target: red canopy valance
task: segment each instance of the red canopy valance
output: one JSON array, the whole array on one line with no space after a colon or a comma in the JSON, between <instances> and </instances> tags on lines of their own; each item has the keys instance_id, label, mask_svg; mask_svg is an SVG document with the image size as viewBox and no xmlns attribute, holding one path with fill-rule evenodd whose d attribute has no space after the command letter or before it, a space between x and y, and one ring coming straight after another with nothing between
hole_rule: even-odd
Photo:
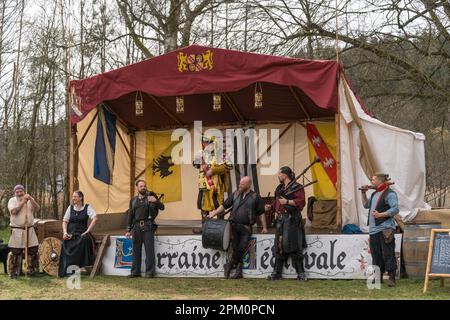
<instances>
[{"instance_id":1,"label":"red canopy valance","mask_svg":"<svg viewBox=\"0 0 450 320\"><path fill-rule=\"evenodd\" d=\"M103 102L129 125L138 129L145 129L192 124L194 120L203 120L205 125L239 122L255 122L286 121L319 118L333 116L337 109L338 99L337 84L340 67L336 61L316 61L257 54L193 45L163 55L101 74L82 80L70 81L72 114L71 119L72 124L79 122L94 108ZM263 93L263 109L254 109L255 84L260 82ZM142 93L144 104L144 116L136 117L134 109L137 90ZM212 112L212 93L222 93L222 111ZM175 96L184 96L185 104L185 112L179 115L175 111Z\"/></svg>"}]
</instances>

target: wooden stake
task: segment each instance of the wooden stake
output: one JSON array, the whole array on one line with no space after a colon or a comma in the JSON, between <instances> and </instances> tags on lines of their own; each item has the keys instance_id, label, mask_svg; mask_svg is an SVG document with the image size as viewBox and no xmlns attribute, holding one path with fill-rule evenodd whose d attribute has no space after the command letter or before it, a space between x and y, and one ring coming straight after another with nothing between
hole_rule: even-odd
<instances>
[{"instance_id":1,"label":"wooden stake","mask_svg":"<svg viewBox=\"0 0 450 320\"><path fill-rule=\"evenodd\" d=\"M154 96L150 94L147 94L159 108L163 111L173 120L179 125L183 125L182 121L179 119L168 110L163 104L163 103L158 100L157 97Z\"/></svg>"},{"instance_id":2,"label":"wooden stake","mask_svg":"<svg viewBox=\"0 0 450 320\"><path fill-rule=\"evenodd\" d=\"M75 124L71 126L70 141L70 169L69 190L70 191L69 198L70 198L73 193L78 187L77 179L78 163L78 158L75 151L77 148L77 125Z\"/></svg>"},{"instance_id":3,"label":"wooden stake","mask_svg":"<svg viewBox=\"0 0 450 320\"><path fill-rule=\"evenodd\" d=\"M435 230L437 229L432 229L431 231L430 238L431 236L430 240L428 252L427 263L425 274L425 282L424 286L423 293L426 293L429 283L429 276L431 265L432 254L434 242L435 234Z\"/></svg>"},{"instance_id":4,"label":"wooden stake","mask_svg":"<svg viewBox=\"0 0 450 320\"><path fill-rule=\"evenodd\" d=\"M299 97L292 86L289 86L289 89L294 98L301 109L303 113L304 113L308 120L311 120L311 118L304 105L301 101Z\"/></svg>"},{"instance_id":5,"label":"wooden stake","mask_svg":"<svg viewBox=\"0 0 450 320\"><path fill-rule=\"evenodd\" d=\"M91 280L94 276L98 274L101 268L103 258L106 252L106 247L109 246L110 242L110 237L107 233L103 238L98 251L96 257L93 268L90 275Z\"/></svg>"},{"instance_id":6,"label":"wooden stake","mask_svg":"<svg viewBox=\"0 0 450 320\"><path fill-rule=\"evenodd\" d=\"M224 97L226 102L232 111L235 116L240 122L244 122L245 120L245 119L232 99L227 93L222 93L221 95Z\"/></svg>"},{"instance_id":7,"label":"wooden stake","mask_svg":"<svg viewBox=\"0 0 450 320\"><path fill-rule=\"evenodd\" d=\"M82 144L89 131L95 120L98 116L98 108L97 111L93 118L89 124L86 130L83 134L81 138L74 151L75 155L78 151L78 150Z\"/></svg>"},{"instance_id":8,"label":"wooden stake","mask_svg":"<svg viewBox=\"0 0 450 320\"><path fill-rule=\"evenodd\" d=\"M124 140L118 129L117 124L116 125L116 133L119 138L119 139L121 142L128 156L131 157L131 154L127 146L126 145Z\"/></svg>"},{"instance_id":9,"label":"wooden stake","mask_svg":"<svg viewBox=\"0 0 450 320\"><path fill-rule=\"evenodd\" d=\"M337 209L336 214L337 214L336 219L336 229L340 232L342 228L342 205L341 200L342 202L341 192L342 188L341 187L341 165L340 142L340 114L339 99L338 102L338 108L337 113L335 116L336 138L336 169L337 173L336 190Z\"/></svg>"},{"instance_id":10,"label":"wooden stake","mask_svg":"<svg viewBox=\"0 0 450 320\"><path fill-rule=\"evenodd\" d=\"M292 126L293 125L295 125L295 123L291 122L281 133L276 141L274 141L260 157L258 157L257 162L258 163L260 162L261 158L267 154L271 149L274 144L281 141L281 139L285 134Z\"/></svg>"},{"instance_id":11,"label":"wooden stake","mask_svg":"<svg viewBox=\"0 0 450 320\"><path fill-rule=\"evenodd\" d=\"M129 132L130 142L130 175L129 173L130 179L130 200L134 197L135 183L134 179L135 175L136 161L136 154L135 147L136 139L135 132L136 131L132 130Z\"/></svg>"}]
</instances>

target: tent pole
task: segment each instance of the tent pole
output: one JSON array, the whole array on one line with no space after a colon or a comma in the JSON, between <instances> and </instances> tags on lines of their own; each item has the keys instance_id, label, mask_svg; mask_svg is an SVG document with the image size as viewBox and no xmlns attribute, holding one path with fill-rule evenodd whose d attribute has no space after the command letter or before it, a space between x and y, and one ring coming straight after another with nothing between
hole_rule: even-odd
<instances>
[{"instance_id":1,"label":"tent pole","mask_svg":"<svg viewBox=\"0 0 450 320\"><path fill-rule=\"evenodd\" d=\"M78 142L77 137L77 125L76 124L72 125L71 124L70 137L70 169L69 190L70 194L69 195L69 199L73 193L77 188L78 190L78 179L77 175L78 171L78 159L77 152L78 154L77 146Z\"/></svg>"},{"instance_id":2,"label":"tent pole","mask_svg":"<svg viewBox=\"0 0 450 320\"><path fill-rule=\"evenodd\" d=\"M136 159L135 144L136 140L135 131L129 128L130 146L130 196L130 200L134 197L135 185L134 176L135 178Z\"/></svg>"},{"instance_id":3,"label":"tent pole","mask_svg":"<svg viewBox=\"0 0 450 320\"><path fill-rule=\"evenodd\" d=\"M289 89L294 98L301 109L309 121L311 118L304 105L301 101L299 97L295 91L293 87L294 86L289 86Z\"/></svg>"},{"instance_id":4,"label":"tent pole","mask_svg":"<svg viewBox=\"0 0 450 320\"><path fill-rule=\"evenodd\" d=\"M341 163L340 140L340 114L339 101L338 104L338 109L335 115L336 138L336 159L337 179L336 183L337 199L336 197L337 202L337 206L336 227L337 231L341 232L342 228L342 214L341 181Z\"/></svg>"},{"instance_id":5,"label":"tent pole","mask_svg":"<svg viewBox=\"0 0 450 320\"><path fill-rule=\"evenodd\" d=\"M117 124L116 125L116 133L119 138L119 139L121 142L128 156L131 157L131 154L122 137L122 136L119 131Z\"/></svg>"},{"instance_id":6,"label":"tent pole","mask_svg":"<svg viewBox=\"0 0 450 320\"><path fill-rule=\"evenodd\" d=\"M98 116L98 109L95 115L89 124L87 128L83 134L79 142L79 144L78 142L74 151L74 153L77 153L89 131L94 122Z\"/></svg>"},{"instance_id":7,"label":"tent pole","mask_svg":"<svg viewBox=\"0 0 450 320\"><path fill-rule=\"evenodd\" d=\"M235 116L240 122L244 122L245 120L245 119L232 99L226 92L221 94L225 99L226 102L232 111Z\"/></svg>"}]
</instances>

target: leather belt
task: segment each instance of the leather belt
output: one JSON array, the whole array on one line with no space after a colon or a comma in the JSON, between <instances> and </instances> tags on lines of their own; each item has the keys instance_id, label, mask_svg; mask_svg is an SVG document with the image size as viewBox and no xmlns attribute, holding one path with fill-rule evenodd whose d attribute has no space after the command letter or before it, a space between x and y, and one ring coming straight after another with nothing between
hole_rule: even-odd
<instances>
[{"instance_id":1,"label":"leather belt","mask_svg":"<svg viewBox=\"0 0 450 320\"><path fill-rule=\"evenodd\" d=\"M135 222L139 224L138 225L142 228L144 227L146 222L149 221L151 221L151 219L144 219L142 220L138 220Z\"/></svg>"},{"instance_id":2,"label":"leather belt","mask_svg":"<svg viewBox=\"0 0 450 320\"><path fill-rule=\"evenodd\" d=\"M20 229L25 230L25 227L10 226L8 226L12 229ZM33 225L32 226L28 226L28 228L35 228Z\"/></svg>"}]
</instances>

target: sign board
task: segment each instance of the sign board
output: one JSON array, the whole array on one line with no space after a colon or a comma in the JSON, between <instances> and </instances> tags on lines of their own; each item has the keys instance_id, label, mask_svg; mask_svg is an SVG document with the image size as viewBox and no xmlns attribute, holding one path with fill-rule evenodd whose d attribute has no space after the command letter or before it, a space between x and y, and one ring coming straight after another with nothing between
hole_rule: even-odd
<instances>
[{"instance_id":1,"label":"sign board","mask_svg":"<svg viewBox=\"0 0 450 320\"><path fill-rule=\"evenodd\" d=\"M431 233L431 237L429 246L427 264L425 278L424 293L427 291L429 282L429 277L441 277L441 286L444 286L444 277L450 277L450 229L432 229Z\"/></svg>"},{"instance_id":2,"label":"sign board","mask_svg":"<svg viewBox=\"0 0 450 320\"><path fill-rule=\"evenodd\" d=\"M328 235L322 234L320 235L306 235L308 247L305 251L305 268L308 277L314 279L366 279L371 273L371 257L369 249L369 235ZM155 236L156 276L169 277L223 277L223 266L228 258L226 252L203 248L200 235L175 235L171 236ZM243 273L245 278L265 278L272 273L275 260L273 255L274 235L257 234L251 237L250 244L244 259ZM111 236L111 244L107 248L103 259L102 272L107 275L127 276L130 272L132 259L132 249L131 240L121 236ZM295 278L297 274L289 259L287 267L283 269L283 278ZM395 251L398 265L400 265L401 234L396 234L396 246ZM145 270L143 257L142 272Z\"/></svg>"}]
</instances>

